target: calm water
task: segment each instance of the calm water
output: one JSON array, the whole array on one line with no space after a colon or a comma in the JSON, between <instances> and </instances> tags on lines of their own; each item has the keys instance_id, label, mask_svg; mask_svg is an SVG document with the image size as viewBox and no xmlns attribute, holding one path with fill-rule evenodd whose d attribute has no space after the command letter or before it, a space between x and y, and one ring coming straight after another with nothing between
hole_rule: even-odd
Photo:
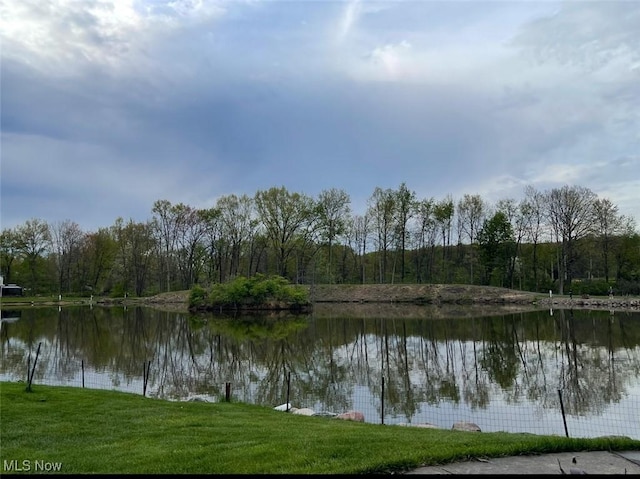
<instances>
[{"instance_id":1,"label":"calm water","mask_svg":"<svg viewBox=\"0 0 640 479\"><path fill-rule=\"evenodd\" d=\"M86 307L2 309L0 380L24 381L40 344L33 384L67 385L127 391L170 400L203 399L216 402L223 399L228 386L232 400L275 407L288 401L295 407L334 413L356 410L363 412L367 423L430 423L448 429L457 421L472 421L485 432L500 431L592 437L619 434L640 440L640 313L570 310L543 310L527 313L498 313L478 318L472 308L458 312L457 317L443 318L433 309L400 306L384 310L350 307L348 314L340 308L306 315L220 317L158 311L147 308Z\"/></svg>"}]
</instances>

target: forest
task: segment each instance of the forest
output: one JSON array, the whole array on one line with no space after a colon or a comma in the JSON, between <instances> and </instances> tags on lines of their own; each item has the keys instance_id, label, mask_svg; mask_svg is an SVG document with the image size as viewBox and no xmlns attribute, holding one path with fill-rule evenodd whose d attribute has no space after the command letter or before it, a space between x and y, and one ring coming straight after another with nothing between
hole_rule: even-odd
<instances>
[{"instance_id":1,"label":"forest","mask_svg":"<svg viewBox=\"0 0 640 479\"><path fill-rule=\"evenodd\" d=\"M491 204L479 195L465 195L461 198L420 198L403 183L397 189L376 187L368 199L365 213L353 213L349 193L335 188L324 190L315 198L280 186L258 191L253 196L233 194L219 197L211 208L200 209L166 200L155 200L148 220L139 222L118 217L112 225L86 232L71 219L54 223L35 217L16 227L3 229L0 238L0 271L5 283L22 285L27 295L122 296L145 296L223 283L240 276L279 275L296 284L387 283L456 283L500 286L527 291L603 295L612 287L617 294L640 294L640 237L634 219L620 214L616 205L582 186L569 185L544 191L526 186L521 200L506 198Z\"/></svg>"}]
</instances>

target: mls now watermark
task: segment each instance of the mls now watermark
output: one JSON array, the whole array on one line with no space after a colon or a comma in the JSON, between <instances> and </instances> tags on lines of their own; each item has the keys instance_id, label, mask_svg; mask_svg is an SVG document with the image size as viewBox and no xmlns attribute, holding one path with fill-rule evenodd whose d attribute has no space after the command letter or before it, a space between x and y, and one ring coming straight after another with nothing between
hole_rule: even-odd
<instances>
[{"instance_id":1,"label":"mls now watermark","mask_svg":"<svg viewBox=\"0 0 640 479\"><path fill-rule=\"evenodd\" d=\"M3 460L3 472L59 472L62 468L62 462L52 462L41 460L21 460L23 461L15 460Z\"/></svg>"}]
</instances>

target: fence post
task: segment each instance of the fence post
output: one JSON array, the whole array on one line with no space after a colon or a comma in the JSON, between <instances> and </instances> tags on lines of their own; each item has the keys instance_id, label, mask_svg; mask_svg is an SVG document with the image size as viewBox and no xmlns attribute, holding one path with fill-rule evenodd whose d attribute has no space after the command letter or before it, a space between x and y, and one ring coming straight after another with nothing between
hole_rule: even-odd
<instances>
[{"instance_id":1,"label":"fence post","mask_svg":"<svg viewBox=\"0 0 640 479\"><path fill-rule=\"evenodd\" d=\"M150 365L151 361L150 361L143 363L143 396L146 396L146 393L149 375L150 369Z\"/></svg>"},{"instance_id":2,"label":"fence post","mask_svg":"<svg viewBox=\"0 0 640 479\"><path fill-rule=\"evenodd\" d=\"M230 402L230 396L231 384L230 382L226 382L225 387L225 400L226 402Z\"/></svg>"},{"instance_id":3,"label":"fence post","mask_svg":"<svg viewBox=\"0 0 640 479\"><path fill-rule=\"evenodd\" d=\"M286 412L289 412L290 398L290 372L288 372L287 375L287 386L286 405Z\"/></svg>"},{"instance_id":4,"label":"fence post","mask_svg":"<svg viewBox=\"0 0 640 479\"><path fill-rule=\"evenodd\" d=\"M34 363L29 376L28 380L27 391L31 393L31 387L34 374L41 347L41 342L40 342L37 349L35 359L34 358Z\"/></svg>"},{"instance_id":5,"label":"fence post","mask_svg":"<svg viewBox=\"0 0 640 479\"><path fill-rule=\"evenodd\" d=\"M564 426L566 436L568 439L569 435L566 420L564 407L562 398L562 394L560 389L558 389L558 391L560 402L561 409Z\"/></svg>"},{"instance_id":6,"label":"fence post","mask_svg":"<svg viewBox=\"0 0 640 479\"><path fill-rule=\"evenodd\" d=\"M82 386L84 389L85 385L84 366L84 360L81 361L82 377Z\"/></svg>"},{"instance_id":7,"label":"fence post","mask_svg":"<svg viewBox=\"0 0 640 479\"><path fill-rule=\"evenodd\" d=\"M381 424L384 425L384 385L385 383L384 378L384 374L382 377L381 400Z\"/></svg>"}]
</instances>

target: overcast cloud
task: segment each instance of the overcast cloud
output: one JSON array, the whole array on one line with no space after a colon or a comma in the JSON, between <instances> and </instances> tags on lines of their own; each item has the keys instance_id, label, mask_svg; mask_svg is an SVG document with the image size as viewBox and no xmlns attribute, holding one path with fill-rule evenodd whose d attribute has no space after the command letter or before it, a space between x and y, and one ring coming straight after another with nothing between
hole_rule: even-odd
<instances>
[{"instance_id":1,"label":"overcast cloud","mask_svg":"<svg viewBox=\"0 0 640 479\"><path fill-rule=\"evenodd\" d=\"M640 1L374 1L40 0L0 0L1 64L1 198L2 228L12 228L34 217L50 222L71 219L87 230L110 226L119 217L141 221L149 220L154 201L164 199L197 207L212 207L221 195L248 193L277 186L314 196L326 188L342 188L351 196L354 213L362 214L375 187L396 188L403 182L421 198L479 194L490 203L506 197L520 199L527 184L542 191L567 184L586 187L617 205L621 214L640 218Z\"/></svg>"}]
</instances>

